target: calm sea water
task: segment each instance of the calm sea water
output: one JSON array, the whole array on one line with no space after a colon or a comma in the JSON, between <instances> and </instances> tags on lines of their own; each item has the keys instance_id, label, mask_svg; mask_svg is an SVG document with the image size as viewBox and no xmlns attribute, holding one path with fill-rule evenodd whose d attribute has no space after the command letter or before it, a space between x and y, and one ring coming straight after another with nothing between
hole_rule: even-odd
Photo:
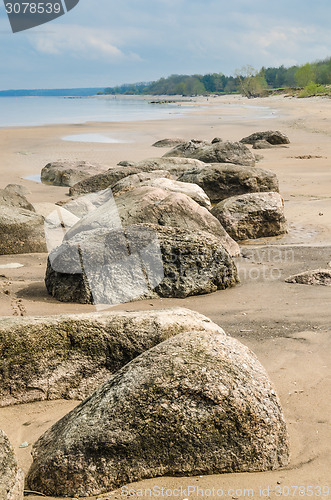
<instances>
[{"instance_id":1,"label":"calm sea water","mask_svg":"<svg viewBox=\"0 0 331 500\"><path fill-rule=\"evenodd\" d=\"M76 99L59 97L0 97L0 127L25 126L34 126L52 124L83 123L89 121L102 121L106 122L119 121L133 121L165 119L175 117L182 114L183 110L177 104L151 104L147 101L135 99L124 99L80 98Z\"/></svg>"}]
</instances>

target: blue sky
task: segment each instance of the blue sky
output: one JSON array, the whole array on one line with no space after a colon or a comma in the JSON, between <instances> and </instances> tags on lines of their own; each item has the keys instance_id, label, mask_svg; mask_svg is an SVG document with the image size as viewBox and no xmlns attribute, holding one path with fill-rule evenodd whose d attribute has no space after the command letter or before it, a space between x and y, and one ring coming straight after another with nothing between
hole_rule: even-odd
<instances>
[{"instance_id":1,"label":"blue sky","mask_svg":"<svg viewBox=\"0 0 331 500\"><path fill-rule=\"evenodd\" d=\"M0 89L35 88L101 87L127 82L149 81L175 73L191 74L196 73L221 72L232 75L236 68L249 64L255 67L301 64L331 56L331 0L276 0L154 0L80 0L79 4L65 15L50 23L24 32L12 34L2 1L0 6Z\"/></svg>"}]
</instances>

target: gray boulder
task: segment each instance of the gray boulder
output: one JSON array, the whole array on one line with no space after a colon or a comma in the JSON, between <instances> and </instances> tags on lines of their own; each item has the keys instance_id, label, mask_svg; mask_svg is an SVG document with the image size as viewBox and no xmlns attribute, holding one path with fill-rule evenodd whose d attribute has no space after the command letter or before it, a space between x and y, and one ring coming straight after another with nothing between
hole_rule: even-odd
<instances>
[{"instance_id":1,"label":"gray boulder","mask_svg":"<svg viewBox=\"0 0 331 500\"><path fill-rule=\"evenodd\" d=\"M240 254L239 247L229 236L219 222L206 208L202 207L184 193L174 193L153 187L145 186L118 195L115 200L116 204L112 199L78 221L68 232L65 238L69 239L79 232L97 228L119 229L121 224L126 227L132 224L149 223L180 228L184 230L198 232L203 231L208 232L220 239L220 244L233 256Z\"/></svg>"},{"instance_id":2,"label":"gray boulder","mask_svg":"<svg viewBox=\"0 0 331 500\"><path fill-rule=\"evenodd\" d=\"M174 147L170 152L166 153L163 157L174 157L195 158L195 155L196 151L200 150L201 147L210 145L210 142L205 141L201 140L191 139L191 140L183 142ZM171 154L169 153L173 152L176 154Z\"/></svg>"},{"instance_id":3,"label":"gray boulder","mask_svg":"<svg viewBox=\"0 0 331 500\"><path fill-rule=\"evenodd\" d=\"M226 163L237 164L251 167L255 165L255 157L249 149L243 144L239 142L234 142L227 141L223 142L218 142L211 144L201 144L192 150L190 143L185 143L174 148L163 156L166 157L175 157L177 156L197 159L205 163Z\"/></svg>"},{"instance_id":4,"label":"gray boulder","mask_svg":"<svg viewBox=\"0 0 331 500\"><path fill-rule=\"evenodd\" d=\"M104 172L106 167L94 164L84 161L56 161L48 164L41 170L41 181L47 184L51 184L55 186L72 186L78 182L97 174Z\"/></svg>"},{"instance_id":5,"label":"gray boulder","mask_svg":"<svg viewBox=\"0 0 331 500\"><path fill-rule=\"evenodd\" d=\"M135 174L142 172L147 172L156 169L147 167L125 166L120 166L111 168L105 172L90 177L77 183L70 187L69 192L70 196L76 197L83 194L91 193L96 192L107 189L116 183L120 180L130 175Z\"/></svg>"},{"instance_id":6,"label":"gray boulder","mask_svg":"<svg viewBox=\"0 0 331 500\"><path fill-rule=\"evenodd\" d=\"M22 208L29 211L35 212L33 205L27 200L25 196L19 188L20 186L14 187L14 185L7 185L5 189L0 189L0 207L9 207Z\"/></svg>"},{"instance_id":7,"label":"gray boulder","mask_svg":"<svg viewBox=\"0 0 331 500\"><path fill-rule=\"evenodd\" d=\"M279 193L269 192L263 193L251 193L225 199L212 209L212 214L220 221L222 225L231 237L236 240L254 239L259 238L275 236L286 233L287 229L286 220L284 213L284 203L282 198Z\"/></svg>"},{"instance_id":8,"label":"gray boulder","mask_svg":"<svg viewBox=\"0 0 331 500\"><path fill-rule=\"evenodd\" d=\"M253 149L263 149L282 148L287 148L288 146L281 144L272 144L269 142L265 140L257 140L253 145Z\"/></svg>"},{"instance_id":9,"label":"gray boulder","mask_svg":"<svg viewBox=\"0 0 331 500\"><path fill-rule=\"evenodd\" d=\"M0 429L0 500L23 500L24 480L23 472L18 467L17 460L15 456L14 451L10 443L8 438L4 432Z\"/></svg>"},{"instance_id":10,"label":"gray boulder","mask_svg":"<svg viewBox=\"0 0 331 500\"><path fill-rule=\"evenodd\" d=\"M207 165L203 168L189 170L177 179L182 182L190 182L199 185L205 192L212 202L218 202L229 197L252 192L259 192L270 191L279 192L279 186L276 174L272 171L255 167L249 167L227 164L214 164Z\"/></svg>"},{"instance_id":11,"label":"gray boulder","mask_svg":"<svg viewBox=\"0 0 331 500\"><path fill-rule=\"evenodd\" d=\"M285 280L288 283L295 283L309 285L314 285L331 286L331 269L318 269L316 270L311 270L300 273L296 275L291 276Z\"/></svg>"},{"instance_id":12,"label":"gray boulder","mask_svg":"<svg viewBox=\"0 0 331 500\"><path fill-rule=\"evenodd\" d=\"M2 354L0 362L1 375L0 394L0 407L43 400L70 399L84 399L105 382L120 368L145 351L169 338L182 332L221 329L204 316L187 309L171 308L171 309L133 312L119 311L25 318L3 317L0 324L0 350Z\"/></svg>"},{"instance_id":13,"label":"gray boulder","mask_svg":"<svg viewBox=\"0 0 331 500\"><path fill-rule=\"evenodd\" d=\"M87 214L100 207L105 203L109 202L109 200L113 199L113 191L111 188L107 188L107 189L93 193L89 193L85 195L82 195L77 198L74 198L69 201L60 202L56 203L80 219L87 215ZM70 227L73 226L69 222Z\"/></svg>"},{"instance_id":14,"label":"gray boulder","mask_svg":"<svg viewBox=\"0 0 331 500\"><path fill-rule=\"evenodd\" d=\"M44 221L43 217L29 210L7 206L0 206L0 232L1 236L0 243L0 255L45 252L47 251L45 239L44 226Z\"/></svg>"},{"instance_id":15,"label":"gray boulder","mask_svg":"<svg viewBox=\"0 0 331 500\"><path fill-rule=\"evenodd\" d=\"M135 174L146 172L146 173L155 171L164 170L168 171L170 175L177 177L189 169L201 167L203 163L197 160L181 158L151 158L134 163L123 161L116 167L112 168L101 174L96 175L77 183L69 189L70 195L76 197L80 195L103 190L113 186L122 179Z\"/></svg>"},{"instance_id":16,"label":"gray boulder","mask_svg":"<svg viewBox=\"0 0 331 500\"><path fill-rule=\"evenodd\" d=\"M134 187L139 187L144 182L161 178L172 179L175 177L171 173L166 170L156 170L148 172L142 172L128 176L122 179L115 184L111 188L113 194L117 194L123 191L132 189Z\"/></svg>"},{"instance_id":17,"label":"gray boulder","mask_svg":"<svg viewBox=\"0 0 331 500\"><path fill-rule=\"evenodd\" d=\"M268 131L256 132L240 140L240 142L244 144L249 144L254 145L258 141L262 140L266 141L272 145L289 144L290 142L289 138L284 134L279 131L272 131Z\"/></svg>"},{"instance_id":18,"label":"gray boulder","mask_svg":"<svg viewBox=\"0 0 331 500\"><path fill-rule=\"evenodd\" d=\"M147 186L159 188L168 191L176 193L182 193L188 196L201 206L211 210L211 203L208 197L201 187L200 187L195 184L176 181L168 178L159 177L159 178L150 179L150 180L141 181L139 185L140 187ZM133 184L130 189L132 189L136 186ZM118 187L119 182L114 186ZM127 177L124 181L129 180Z\"/></svg>"},{"instance_id":19,"label":"gray boulder","mask_svg":"<svg viewBox=\"0 0 331 500\"><path fill-rule=\"evenodd\" d=\"M183 298L188 296L214 292L234 285L238 282L236 266L226 250L222 246L219 238L203 231L195 232L172 227L166 227L150 224L136 224L122 230L96 229L78 233L50 253L45 278L45 283L49 294L59 301L98 304L116 304L148 298L167 297Z\"/></svg>"},{"instance_id":20,"label":"gray boulder","mask_svg":"<svg viewBox=\"0 0 331 500\"><path fill-rule=\"evenodd\" d=\"M253 149L271 149L278 146L275 146L265 140L257 140L253 145Z\"/></svg>"},{"instance_id":21,"label":"gray boulder","mask_svg":"<svg viewBox=\"0 0 331 500\"><path fill-rule=\"evenodd\" d=\"M156 142L151 146L156 147L162 148L165 147L173 147L186 141L184 139L176 138L165 138L167 139L163 139Z\"/></svg>"},{"instance_id":22,"label":"gray boulder","mask_svg":"<svg viewBox=\"0 0 331 500\"><path fill-rule=\"evenodd\" d=\"M179 334L152 348L126 365L114 375L90 397L54 425L35 444L33 450L33 463L28 474L27 482L30 488L53 496L88 496L97 495L139 480L161 476L191 476L238 472L251 472L273 470L287 465L289 460L289 447L286 427L280 403L266 372L252 352L236 340L219 332L191 332Z\"/></svg>"},{"instance_id":23,"label":"gray boulder","mask_svg":"<svg viewBox=\"0 0 331 500\"><path fill-rule=\"evenodd\" d=\"M204 164L200 161L196 159L183 157L164 157L160 158L152 158L140 161L134 165L138 168L149 168L150 170L161 169L166 170L176 177L182 174L186 171L193 168L202 168Z\"/></svg>"},{"instance_id":24,"label":"gray boulder","mask_svg":"<svg viewBox=\"0 0 331 500\"><path fill-rule=\"evenodd\" d=\"M5 190L16 193L22 196L24 196L29 193L29 190L24 186L17 184L8 184L5 188Z\"/></svg>"}]
</instances>

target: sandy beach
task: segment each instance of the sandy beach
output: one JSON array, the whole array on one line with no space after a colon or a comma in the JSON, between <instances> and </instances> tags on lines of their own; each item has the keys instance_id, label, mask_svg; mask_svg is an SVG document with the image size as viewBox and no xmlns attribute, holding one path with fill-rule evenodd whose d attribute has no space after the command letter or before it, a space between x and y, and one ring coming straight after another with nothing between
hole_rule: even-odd
<instances>
[{"instance_id":1,"label":"sandy beach","mask_svg":"<svg viewBox=\"0 0 331 500\"><path fill-rule=\"evenodd\" d=\"M233 288L207 295L178 299L161 299L127 303L113 309L143 310L180 306L197 311L209 317L231 335L253 350L267 371L280 397L289 431L292 461L288 467L267 473L233 474L186 478L157 478L129 485L135 491L156 486L164 489L163 497L170 497L164 491L182 487L184 492L178 497L193 499L204 497L237 499L244 498L327 498L325 486L330 486L331 442L330 361L331 351L330 320L331 287L286 284L285 279L292 274L318 268L331 268L331 98L299 99L281 96L248 100L237 95L212 98L196 98L195 102L183 103L174 109L175 116L170 119L135 122L91 123L34 127L0 128L0 189L11 183L25 185L28 199L43 216L52 211L55 203L68 197L68 188L45 185L25 178L38 175L47 162L63 159L96 162L112 167L122 160L136 161L163 155L167 150L151 147L155 141L168 137L211 140L215 137L236 141L256 131L279 130L287 135L292 142L286 147L255 151L263 156L257 166L275 171L279 179L289 230L285 236L257 240L241 245L242 255L236 259L241 283ZM48 296L44 283L47 254L1 255L0 258L0 316L25 315L54 315L62 313L95 312L95 306L76 304L63 304ZM11 440L25 474L31 463L31 445L50 426L74 407L78 402L61 400L0 408L0 426ZM104 134L122 142L111 144L63 141L64 137L78 134ZM124 498L120 490L93 498ZM23 264L20 268L6 269L1 267L13 263ZM27 448L18 448L25 441L30 444ZM307 485L312 487L313 495L307 494ZM224 491L222 496L215 494L218 489ZM140 497L132 491L131 499ZM30 495L31 500L36 500L41 497Z\"/></svg>"}]
</instances>

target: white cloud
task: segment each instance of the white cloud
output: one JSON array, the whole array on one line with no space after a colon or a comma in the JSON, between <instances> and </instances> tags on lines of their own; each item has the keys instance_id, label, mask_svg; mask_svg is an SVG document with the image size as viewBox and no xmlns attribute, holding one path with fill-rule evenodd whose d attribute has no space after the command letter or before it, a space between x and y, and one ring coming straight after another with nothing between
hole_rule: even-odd
<instances>
[{"instance_id":1,"label":"white cloud","mask_svg":"<svg viewBox=\"0 0 331 500\"><path fill-rule=\"evenodd\" d=\"M27 34L30 43L36 51L42 54L57 55L64 55L93 60L105 60L111 62L115 62L121 60L140 60L139 56L134 53L125 53L117 47L108 31L74 25L63 25L57 24L50 32L35 31L33 36Z\"/></svg>"}]
</instances>

